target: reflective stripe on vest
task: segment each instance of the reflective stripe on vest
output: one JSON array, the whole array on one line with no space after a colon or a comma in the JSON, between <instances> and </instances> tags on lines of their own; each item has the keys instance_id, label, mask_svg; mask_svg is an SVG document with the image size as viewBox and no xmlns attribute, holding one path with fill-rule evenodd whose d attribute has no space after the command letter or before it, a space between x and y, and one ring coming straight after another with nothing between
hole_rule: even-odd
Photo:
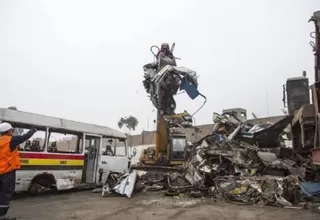
<instances>
[{"instance_id":1,"label":"reflective stripe on vest","mask_svg":"<svg viewBox=\"0 0 320 220\"><path fill-rule=\"evenodd\" d=\"M4 174L16 169L20 169L20 161L19 152L17 148L13 151L11 151L10 147L10 143L12 138L11 136L3 135L1 136L0 137L0 174Z\"/></svg>"}]
</instances>

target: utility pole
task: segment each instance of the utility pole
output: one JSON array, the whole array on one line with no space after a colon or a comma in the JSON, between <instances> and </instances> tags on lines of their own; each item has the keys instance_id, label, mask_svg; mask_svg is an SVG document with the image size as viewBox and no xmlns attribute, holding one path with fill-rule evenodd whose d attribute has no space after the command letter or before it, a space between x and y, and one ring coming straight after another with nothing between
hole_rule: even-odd
<instances>
[{"instance_id":1,"label":"utility pole","mask_svg":"<svg viewBox=\"0 0 320 220\"><path fill-rule=\"evenodd\" d=\"M269 117L269 108L268 101L267 92L265 92L266 103L266 107L267 117Z\"/></svg>"}]
</instances>

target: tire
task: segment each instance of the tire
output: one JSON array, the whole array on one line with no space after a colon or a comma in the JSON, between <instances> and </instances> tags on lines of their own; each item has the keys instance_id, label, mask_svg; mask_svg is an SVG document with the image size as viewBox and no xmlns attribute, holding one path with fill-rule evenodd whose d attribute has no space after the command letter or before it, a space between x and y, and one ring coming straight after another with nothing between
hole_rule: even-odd
<instances>
[{"instance_id":1,"label":"tire","mask_svg":"<svg viewBox=\"0 0 320 220\"><path fill-rule=\"evenodd\" d=\"M42 186L35 181L34 181L30 184L29 188L28 193L30 196L38 196L40 193Z\"/></svg>"}]
</instances>

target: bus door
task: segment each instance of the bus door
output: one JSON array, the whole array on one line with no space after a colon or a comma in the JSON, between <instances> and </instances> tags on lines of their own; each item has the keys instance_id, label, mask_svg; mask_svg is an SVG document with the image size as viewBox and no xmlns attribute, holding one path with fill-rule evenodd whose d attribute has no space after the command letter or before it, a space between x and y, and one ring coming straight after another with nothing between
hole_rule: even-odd
<instances>
[{"instance_id":1,"label":"bus door","mask_svg":"<svg viewBox=\"0 0 320 220\"><path fill-rule=\"evenodd\" d=\"M109 173L112 172L117 172L122 173L127 172L129 168L129 164L128 151L125 139L109 138L103 138L102 142L102 146L100 150L99 160L98 165L97 183L103 183L106 179L107 178Z\"/></svg>"},{"instance_id":2,"label":"bus door","mask_svg":"<svg viewBox=\"0 0 320 220\"><path fill-rule=\"evenodd\" d=\"M84 181L87 183L95 183L96 175L96 168L98 155L101 142L101 136L95 135L91 135L86 134L85 137L85 158L84 177Z\"/></svg>"}]
</instances>

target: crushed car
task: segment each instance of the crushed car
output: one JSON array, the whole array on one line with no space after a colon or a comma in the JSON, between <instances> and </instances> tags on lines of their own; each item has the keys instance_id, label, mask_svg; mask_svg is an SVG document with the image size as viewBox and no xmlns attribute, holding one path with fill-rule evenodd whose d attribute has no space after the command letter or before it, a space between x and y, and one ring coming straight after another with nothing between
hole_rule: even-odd
<instances>
[{"instance_id":1,"label":"crushed car","mask_svg":"<svg viewBox=\"0 0 320 220\"><path fill-rule=\"evenodd\" d=\"M176 103L174 97L179 91L185 91L191 99L195 99L196 97L200 95L204 97L198 90L197 73L189 68L183 67L178 67L176 63L176 58L173 54L174 44L170 47L168 43L163 43L160 48L156 46L151 46L151 51L155 57L155 61L151 63L145 64L143 67L144 73L144 77L143 84L146 91L150 96L151 101L156 108L162 112L162 115L175 115ZM158 52L153 52L154 48L156 48Z\"/></svg>"}]
</instances>

